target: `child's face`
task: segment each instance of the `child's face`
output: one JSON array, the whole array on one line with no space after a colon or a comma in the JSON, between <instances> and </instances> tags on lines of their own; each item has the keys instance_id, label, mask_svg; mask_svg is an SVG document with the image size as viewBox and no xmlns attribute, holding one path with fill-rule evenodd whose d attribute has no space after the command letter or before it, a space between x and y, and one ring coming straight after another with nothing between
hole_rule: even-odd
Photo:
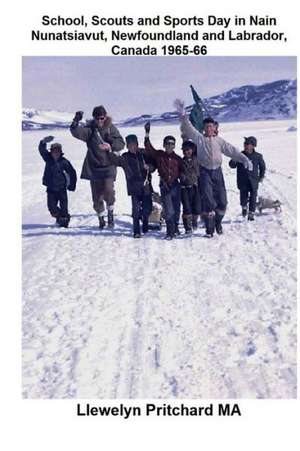
<instances>
[{"instance_id":1,"label":"child's face","mask_svg":"<svg viewBox=\"0 0 300 451\"><path fill-rule=\"evenodd\" d=\"M60 158L61 154L61 150L57 148L57 149L55 148L51 150L51 154L54 160L56 161Z\"/></svg>"},{"instance_id":2,"label":"child's face","mask_svg":"<svg viewBox=\"0 0 300 451\"><path fill-rule=\"evenodd\" d=\"M247 153L252 153L254 150L254 146L251 144L244 144L244 148Z\"/></svg>"},{"instance_id":3,"label":"child's face","mask_svg":"<svg viewBox=\"0 0 300 451\"><path fill-rule=\"evenodd\" d=\"M189 148L187 149L185 149L184 152L183 151L185 157L190 158L192 157L193 153L193 149Z\"/></svg>"},{"instance_id":4,"label":"child's face","mask_svg":"<svg viewBox=\"0 0 300 451\"><path fill-rule=\"evenodd\" d=\"M128 143L127 144L127 148L130 152L135 153L137 152L138 148L138 143L134 142L130 142Z\"/></svg>"},{"instance_id":5,"label":"child's face","mask_svg":"<svg viewBox=\"0 0 300 451\"><path fill-rule=\"evenodd\" d=\"M174 151L175 147L175 143L173 142L167 142L164 144L164 148L166 152L166 153L170 154Z\"/></svg>"},{"instance_id":6,"label":"child's face","mask_svg":"<svg viewBox=\"0 0 300 451\"><path fill-rule=\"evenodd\" d=\"M214 123L205 123L204 128L205 136L210 137L211 137L215 136L215 132L216 128Z\"/></svg>"}]
</instances>

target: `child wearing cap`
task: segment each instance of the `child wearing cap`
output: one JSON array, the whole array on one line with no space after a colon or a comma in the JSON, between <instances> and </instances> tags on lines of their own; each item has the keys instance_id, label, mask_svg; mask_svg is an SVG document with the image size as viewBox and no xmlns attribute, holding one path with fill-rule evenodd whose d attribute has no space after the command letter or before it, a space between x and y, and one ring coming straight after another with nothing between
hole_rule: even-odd
<instances>
[{"instance_id":1,"label":"child wearing cap","mask_svg":"<svg viewBox=\"0 0 300 451\"><path fill-rule=\"evenodd\" d=\"M148 231L149 225L149 219L152 209L152 196L151 173L154 169L154 163L150 157L146 154L144 149L139 148L137 135L131 134L125 138L128 151L119 156L111 151L108 154L111 164L122 167L125 173L128 194L131 198L132 204L133 232L133 238L141 238L141 226L140 221L142 221L142 231L145 235Z\"/></svg>"},{"instance_id":2,"label":"child wearing cap","mask_svg":"<svg viewBox=\"0 0 300 451\"><path fill-rule=\"evenodd\" d=\"M182 144L182 148L184 156L182 162L182 167L180 179L181 187L181 199L183 207L182 219L186 234L192 234L193 228L196 228L197 220L201 210L201 205L200 194L198 188L199 166L196 153L197 149L195 144L190 140L185 140Z\"/></svg>"},{"instance_id":3,"label":"child wearing cap","mask_svg":"<svg viewBox=\"0 0 300 451\"><path fill-rule=\"evenodd\" d=\"M47 150L47 143L53 140L53 136L47 136L40 141L38 148L41 156L46 163L42 181L43 185L47 187L47 205L51 216L56 217L56 223L61 227L68 227L70 219L70 216L68 210L68 202L67 189L75 192L77 179L76 171L68 160L63 157L62 146L58 143L53 143L50 147L50 151Z\"/></svg>"},{"instance_id":4,"label":"child wearing cap","mask_svg":"<svg viewBox=\"0 0 300 451\"><path fill-rule=\"evenodd\" d=\"M253 221L256 207L258 187L260 182L263 180L265 174L266 166L262 155L254 150L257 145L257 140L254 136L244 137L244 151L242 152L253 163L253 169L251 172L245 168L243 164L232 160L228 161L231 168L237 168L237 185L240 192L240 204L242 208L242 214L244 218L248 215L248 220Z\"/></svg>"}]
</instances>

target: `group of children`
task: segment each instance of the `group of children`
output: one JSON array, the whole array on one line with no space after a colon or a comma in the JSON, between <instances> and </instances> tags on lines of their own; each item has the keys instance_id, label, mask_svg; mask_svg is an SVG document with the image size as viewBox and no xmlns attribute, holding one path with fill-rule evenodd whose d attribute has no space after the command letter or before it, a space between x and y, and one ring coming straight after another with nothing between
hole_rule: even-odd
<instances>
[{"instance_id":1,"label":"group of children","mask_svg":"<svg viewBox=\"0 0 300 451\"><path fill-rule=\"evenodd\" d=\"M140 148L137 136L133 134L126 136L127 152L120 154L113 152L110 145L100 145L98 151L105 159L107 167L116 166L122 167L125 173L128 194L132 201L133 233L134 238L139 238L149 230L149 219L152 209L153 188L150 175L157 169L160 179L160 191L164 217L166 224L166 239L172 239L180 233L179 227L180 213L182 204L182 220L186 235L190 235L197 226L199 214L206 225L206 235L212 237L215 230L219 235L223 232L221 223L225 212L227 202L225 185L221 167L221 158L218 152L232 157L229 163L230 168L237 168L237 182L240 193L240 201L243 216L248 216L248 220L253 220L256 206L258 183L263 179L265 172L265 165L262 155L255 151L258 142L255 137L245 138L244 151L240 152L235 148L218 137L216 123L209 117L204 122L204 138L194 131L189 123L187 127L182 126L182 157L175 153L176 140L173 136L167 135L163 141L163 150L156 150L151 143L149 135L150 131L150 123L145 124L145 135L144 148ZM47 143L53 140L53 136L47 136L39 143L39 151L46 164L42 183L47 186L47 202L50 213L61 227L68 227L69 221L67 190L74 191L76 187L76 172L70 162L64 158L61 145L57 143L52 144L48 152ZM182 124L186 120L182 114Z\"/></svg>"}]
</instances>

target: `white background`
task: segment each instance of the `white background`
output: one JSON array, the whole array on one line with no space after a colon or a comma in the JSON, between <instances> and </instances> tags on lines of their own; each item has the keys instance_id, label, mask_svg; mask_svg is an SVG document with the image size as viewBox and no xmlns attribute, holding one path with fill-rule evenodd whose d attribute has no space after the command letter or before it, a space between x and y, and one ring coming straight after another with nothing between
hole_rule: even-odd
<instances>
[{"instance_id":1,"label":"white background","mask_svg":"<svg viewBox=\"0 0 300 451\"><path fill-rule=\"evenodd\" d=\"M2 10L1 44L2 52L1 87L1 123L2 127L1 158L1 304L1 389L3 402L1 408L2 449L43 450L113 449L200 449L251 450L255 449L277 450L286 448L290 450L299 449L299 402L279 400L239 401L243 417L223 418L134 418L130 420L114 418L104 419L97 417L76 417L76 401L21 400L21 360L20 356L21 330L21 244L20 239L21 209L21 59L22 55L109 55L109 46L101 47L100 43L52 42L30 42L30 32L31 28L39 28L41 16L45 14L71 16L96 14L105 16L144 15L170 14L176 16L203 16L210 14L225 16L255 14L274 16L280 20L280 28L287 33L288 43L284 45L256 43L218 43L209 47L209 55L296 55L299 51L299 23L294 1L276 2L253 0L244 5L241 1L211 2L190 1L182 5L169 1L151 1L146 4L136 1L117 2L112 1L104 3L93 1L79 3L53 0L48 3L29 0L23 3L7 2ZM207 404L208 400L191 401L187 404ZM90 401L95 405L105 404L100 400ZM134 406L140 401L133 401Z\"/></svg>"}]
</instances>

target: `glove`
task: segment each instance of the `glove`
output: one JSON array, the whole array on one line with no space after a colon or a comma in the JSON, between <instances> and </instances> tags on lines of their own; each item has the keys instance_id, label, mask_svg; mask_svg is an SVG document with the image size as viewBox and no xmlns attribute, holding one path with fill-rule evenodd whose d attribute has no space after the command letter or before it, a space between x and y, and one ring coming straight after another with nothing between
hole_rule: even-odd
<instances>
[{"instance_id":1,"label":"glove","mask_svg":"<svg viewBox=\"0 0 300 451\"><path fill-rule=\"evenodd\" d=\"M55 136L50 136L52 135L48 136L47 136L42 139L43 144L44 143L47 143L53 141L54 137Z\"/></svg>"},{"instance_id":2,"label":"glove","mask_svg":"<svg viewBox=\"0 0 300 451\"><path fill-rule=\"evenodd\" d=\"M149 134L150 130L150 121L147 121L144 126L145 132L147 134Z\"/></svg>"},{"instance_id":3,"label":"glove","mask_svg":"<svg viewBox=\"0 0 300 451\"><path fill-rule=\"evenodd\" d=\"M262 177L259 179L259 183L262 183L264 179L264 177Z\"/></svg>"},{"instance_id":4,"label":"glove","mask_svg":"<svg viewBox=\"0 0 300 451\"><path fill-rule=\"evenodd\" d=\"M78 122L82 120L84 112L82 111L77 111L75 114L73 121Z\"/></svg>"},{"instance_id":5,"label":"glove","mask_svg":"<svg viewBox=\"0 0 300 451\"><path fill-rule=\"evenodd\" d=\"M248 159L247 159L248 161L244 163L245 170L246 169L250 171L254 170L253 169L253 165L252 162Z\"/></svg>"},{"instance_id":6,"label":"glove","mask_svg":"<svg viewBox=\"0 0 300 451\"><path fill-rule=\"evenodd\" d=\"M184 102L180 99L175 99L174 104L174 106L179 115L180 116L184 116L185 114Z\"/></svg>"}]
</instances>

